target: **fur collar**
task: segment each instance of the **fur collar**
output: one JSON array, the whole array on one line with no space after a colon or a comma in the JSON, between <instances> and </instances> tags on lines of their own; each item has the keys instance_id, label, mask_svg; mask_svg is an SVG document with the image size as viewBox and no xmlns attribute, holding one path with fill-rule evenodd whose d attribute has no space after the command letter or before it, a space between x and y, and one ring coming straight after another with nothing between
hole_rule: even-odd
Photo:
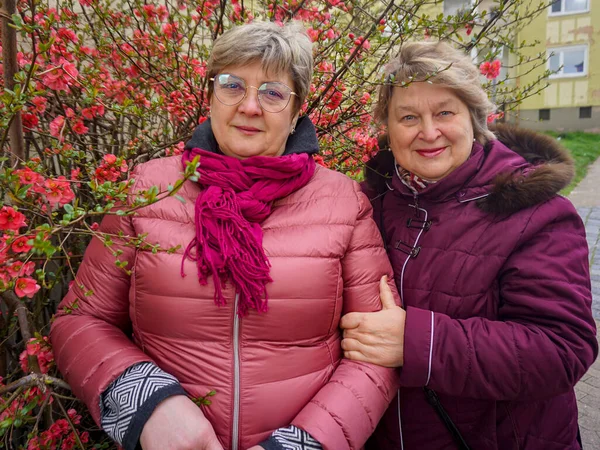
<instances>
[{"instance_id":1,"label":"fur collar","mask_svg":"<svg viewBox=\"0 0 600 450\"><path fill-rule=\"evenodd\" d=\"M489 128L495 133L497 140L489 142L485 147L486 159L493 158L495 146L500 151L499 160L492 165L499 168L498 173L484 182L487 195L477 201L478 207L484 211L495 214L509 214L547 201L570 183L574 175L574 163L569 153L553 138L533 131L516 127L512 125L500 124ZM365 166L365 177L368 189L376 195L383 193L388 189L386 182L392 177L395 162L390 151L380 151ZM503 158L510 159L510 154L517 154L525 160L526 164L519 158L521 163L516 165L504 164ZM387 135L380 138L379 143L382 150L387 147Z\"/></svg>"},{"instance_id":2,"label":"fur collar","mask_svg":"<svg viewBox=\"0 0 600 450\"><path fill-rule=\"evenodd\" d=\"M509 214L547 201L570 183L574 176L574 162L568 151L561 146L554 138L529 130L509 125L499 124L492 130L500 142L531 164L527 170L500 172L494 179L488 196L478 201L478 207L487 212L501 214Z\"/></svg>"}]
</instances>

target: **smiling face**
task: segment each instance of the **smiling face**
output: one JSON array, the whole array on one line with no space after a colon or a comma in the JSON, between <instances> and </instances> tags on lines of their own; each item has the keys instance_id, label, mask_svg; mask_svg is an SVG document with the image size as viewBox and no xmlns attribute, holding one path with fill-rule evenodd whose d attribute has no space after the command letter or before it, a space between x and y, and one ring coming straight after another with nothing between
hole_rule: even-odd
<instances>
[{"instance_id":1,"label":"smiling face","mask_svg":"<svg viewBox=\"0 0 600 450\"><path fill-rule=\"evenodd\" d=\"M447 87L423 82L413 82L406 88L398 87L394 88L388 111L388 131L390 147L398 164L403 168L427 180L434 181L442 179L466 161L471 153L474 136L470 113L466 105Z\"/></svg>"},{"instance_id":2,"label":"smiling face","mask_svg":"<svg viewBox=\"0 0 600 450\"><path fill-rule=\"evenodd\" d=\"M225 105L218 100L213 92L211 99L211 125L213 133L221 151L226 155L242 159L253 156L280 156L284 152L287 139L298 117L298 113L294 107L295 98L293 95L286 108L277 113L272 113L262 110L258 98L256 89L248 88L246 96L239 104L231 106ZM289 74L268 75L263 71L260 61L242 66L230 66L223 69L220 73L226 73L234 75L244 80L247 86L259 87L262 83L273 81L283 83L293 89L295 85Z\"/></svg>"}]
</instances>

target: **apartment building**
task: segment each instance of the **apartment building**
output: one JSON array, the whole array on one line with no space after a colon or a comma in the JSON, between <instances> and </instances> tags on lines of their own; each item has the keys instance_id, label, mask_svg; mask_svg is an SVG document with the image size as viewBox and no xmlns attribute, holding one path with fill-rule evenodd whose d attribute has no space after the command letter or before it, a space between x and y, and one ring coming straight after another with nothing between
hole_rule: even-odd
<instances>
[{"instance_id":1,"label":"apartment building","mask_svg":"<svg viewBox=\"0 0 600 450\"><path fill-rule=\"evenodd\" d=\"M542 130L571 131L579 130L600 133L600 0L557 0L517 37L519 41L525 40L529 43L539 39L540 43L525 52L533 56L545 51L549 57L545 68L556 72L548 77L548 87L523 101L517 110L508 115L508 119L532 129ZM516 82L522 84L530 83L543 72L544 66L529 73L527 67L515 67Z\"/></svg>"}]
</instances>

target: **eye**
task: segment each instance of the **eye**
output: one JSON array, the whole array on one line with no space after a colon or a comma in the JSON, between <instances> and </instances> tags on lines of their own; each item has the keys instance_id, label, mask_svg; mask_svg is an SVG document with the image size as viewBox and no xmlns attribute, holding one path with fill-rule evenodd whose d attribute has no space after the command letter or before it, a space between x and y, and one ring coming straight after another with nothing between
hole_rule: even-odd
<instances>
[{"instance_id":1,"label":"eye","mask_svg":"<svg viewBox=\"0 0 600 450\"><path fill-rule=\"evenodd\" d=\"M261 85L259 89L259 93L265 100L278 102L287 99L289 95L290 90L284 85L280 83L271 82Z\"/></svg>"},{"instance_id":2,"label":"eye","mask_svg":"<svg viewBox=\"0 0 600 450\"><path fill-rule=\"evenodd\" d=\"M454 113L450 111L443 111L438 114L441 116L442 116L446 117L454 115Z\"/></svg>"},{"instance_id":3,"label":"eye","mask_svg":"<svg viewBox=\"0 0 600 450\"><path fill-rule=\"evenodd\" d=\"M270 98L277 99L279 100L284 98L283 93L277 90L273 89L269 89L265 91L264 90L265 95Z\"/></svg>"},{"instance_id":4,"label":"eye","mask_svg":"<svg viewBox=\"0 0 600 450\"><path fill-rule=\"evenodd\" d=\"M416 119L416 116L414 115L406 115L401 118L402 121L407 122L412 121Z\"/></svg>"},{"instance_id":5,"label":"eye","mask_svg":"<svg viewBox=\"0 0 600 450\"><path fill-rule=\"evenodd\" d=\"M220 85L224 89L230 90L234 90L243 89L241 83L233 81L231 81Z\"/></svg>"},{"instance_id":6,"label":"eye","mask_svg":"<svg viewBox=\"0 0 600 450\"><path fill-rule=\"evenodd\" d=\"M225 91L233 92L236 91L245 91L245 84L243 80L232 75L228 74L222 74L217 77L219 88Z\"/></svg>"}]
</instances>

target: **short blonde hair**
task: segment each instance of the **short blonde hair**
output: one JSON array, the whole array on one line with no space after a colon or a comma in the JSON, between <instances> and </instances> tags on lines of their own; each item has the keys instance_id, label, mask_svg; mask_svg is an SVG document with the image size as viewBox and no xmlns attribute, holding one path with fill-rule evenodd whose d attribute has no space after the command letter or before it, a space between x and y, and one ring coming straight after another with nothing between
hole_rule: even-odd
<instances>
[{"instance_id":1,"label":"short blonde hair","mask_svg":"<svg viewBox=\"0 0 600 450\"><path fill-rule=\"evenodd\" d=\"M495 106L490 100L481 85L479 72L470 57L446 43L439 41L437 42L410 42L403 44L399 53L386 67L384 84L380 86L378 98L374 111L375 119L382 123L387 123L389 102L392 96L394 87L399 86L403 83L426 81L449 88L466 104L470 113L475 139L483 145L496 137L488 130L487 121L488 115L495 111Z\"/></svg>"},{"instance_id":2,"label":"short blonde hair","mask_svg":"<svg viewBox=\"0 0 600 450\"><path fill-rule=\"evenodd\" d=\"M292 21L283 26L270 22L255 21L251 23L234 27L221 35L213 44L212 51L208 63L208 77L212 78L227 66L241 66L258 61L262 64L264 72L275 74L289 73L294 83L292 88L298 96L298 101L295 106L296 110L300 109L308 94L313 73L313 65L312 44L303 26L298 22ZM209 98L212 94L212 83L209 83Z\"/></svg>"}]
</instances>

